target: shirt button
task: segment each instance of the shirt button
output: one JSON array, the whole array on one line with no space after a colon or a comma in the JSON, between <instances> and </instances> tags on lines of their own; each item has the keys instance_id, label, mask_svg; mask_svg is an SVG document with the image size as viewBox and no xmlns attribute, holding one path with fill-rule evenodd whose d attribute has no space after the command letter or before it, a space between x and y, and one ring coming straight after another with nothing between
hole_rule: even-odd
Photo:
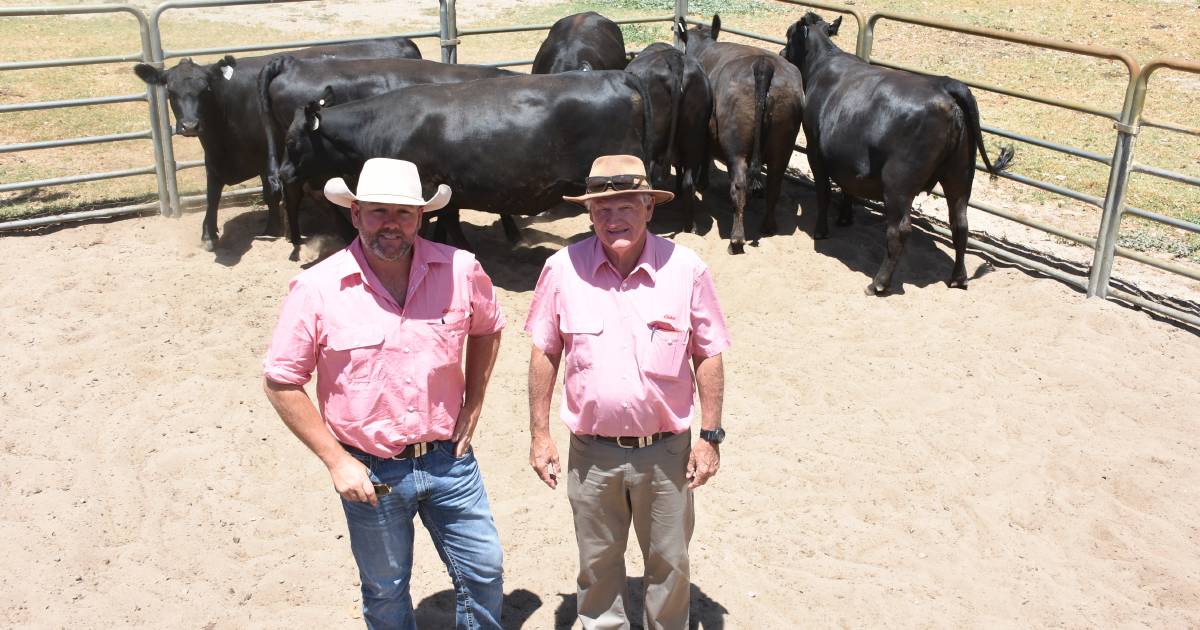
<instances>
[{"instance_id":1,"label":"shirt button","mask_svg":"<svg viewBox=\"0 0 1200 630\"><path fill-rule=\"evenodd\" d=\"M622 403L622 407L626 409L627 409L630 407L629 403ZM626 428L628 428L627 426Z\"/></svg>"},{"instance_id":2,"label":"shirt button","mask_svg":"<svg viewBox=\"0 0 1200 630\"><path fill-rule=\"evenodd\" d=\"M404 353L410 353L410 348L408 347L406 347L402 349Z\"/></svg>"},{"instance_id":3,"label":"shirt button","mask_svg":"<svg viewBox=\"0 0 1200 630\"><path fill-rule=\"evenodd\" d=\"M411 384L412 382L412 378L410 377L406 377L403 381L407 384Z\"/></svg>"},{"instance_id":4,"label":"shirt button","mask_svg":"<svg viewBox=\"0 0 1200 630\"><path fill-rule=\"evenodd\" d=\"M409 412L413 412L415 411L415 407L413 406L409 406L408 409Z\"/></svg>"}]
</instances>

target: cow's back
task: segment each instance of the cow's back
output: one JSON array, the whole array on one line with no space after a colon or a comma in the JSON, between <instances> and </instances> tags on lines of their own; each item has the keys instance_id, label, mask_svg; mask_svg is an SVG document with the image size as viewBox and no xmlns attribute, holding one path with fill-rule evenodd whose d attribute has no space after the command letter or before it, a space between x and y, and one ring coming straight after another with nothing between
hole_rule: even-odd
<instances>
[{"instance_id":1,"label":"cow's back","mask_svg":"<svg viewBox=\"0 0 1200 630\"><path fill-rule=\"evenodd\" d=\"M498 212L538 212L559 203L563 194L578 193L595 157L606 154L643 155L645 96L637 78L619 70L485 79L467 84L418 85L325 111L322 128L339 134L338 142L354 144L361 155L394 157L416 162L428 186L446 183L455 190L453 206Z\"/></svg>"}]
</instances>

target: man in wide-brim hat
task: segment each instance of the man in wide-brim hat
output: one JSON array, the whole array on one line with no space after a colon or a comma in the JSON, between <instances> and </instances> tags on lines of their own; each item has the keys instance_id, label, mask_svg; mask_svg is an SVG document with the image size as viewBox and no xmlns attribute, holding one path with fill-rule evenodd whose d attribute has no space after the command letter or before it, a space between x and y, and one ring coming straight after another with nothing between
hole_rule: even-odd
<instances>
[{"instance_id":1,"label":"man in wide-brim hat","mask_svg":"<svg viewBox=\"0 0 1200 630\"><path fill-rule=\"evenodd\" d=\"M352 550L360 571L364 619L369 628L415 628L409 585L412 570L413 518L419 513L450 573L457 595L457 628L500 628L502 590L502 553L480 473L469 443L481 412L484 393L497 354L504 321L490 280L472 254L417 237L423 212L444 207L452 191L443 184L431 198L424 198L417 166L407 161L378 158L365 162L354 193L340 177L325 185L326 198L349 209L359 235L348 247L294 278L264 362L265 392L285 423L327 466L346 513ZM303 388L316 370L318 411ZM465 374L461 363L466 346Z\"/></svg>"},{"instance_id":2,"label":"man in wide-brim hat","mask_svg":"<svg viewBox=\"0 0 1200 630\"><path fill-rule=\"evenodd\" d=\"M687 629L690 593L688 547L694 523L693 489L705 483L718 470L723 390L722 352L731 344L709 270L694 252L646 231L656 205L672 200L672 193L651 189L642 160L634 156L617 155L596 158L582 196L564 198L586 206L596 234L549 257L538 281L526 325L533 344L529 374L531 439L530 466L551 489L558 485L559 455L548 430L551 396L560 360L565 356L564 392L561 416L572 434L566 475L579 552L577 613L584 628L627 627L624 553L631 521L645 561L645 627ZM690 444L694 385L698 387L701 406L700 441Z\"/></svg>"}]
</instances>

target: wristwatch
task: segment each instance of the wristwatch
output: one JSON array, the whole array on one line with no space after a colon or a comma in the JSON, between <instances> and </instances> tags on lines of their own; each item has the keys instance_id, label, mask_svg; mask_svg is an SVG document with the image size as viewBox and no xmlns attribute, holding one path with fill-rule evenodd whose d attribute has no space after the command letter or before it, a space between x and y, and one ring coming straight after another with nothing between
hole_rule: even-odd
<instances>
[{"instance_id":1,"label":"wristwatch","mask_svg":"<svg viewBox=\"0 0 1200 630\"><path fill-rule=\"evenodd\" d=\"M699 435L700 438L713 444L717 444L718 445L724 441L726 433L724 429L719 427L719 428L712 430L700 430Z\"/></svg>"}]
</instances>

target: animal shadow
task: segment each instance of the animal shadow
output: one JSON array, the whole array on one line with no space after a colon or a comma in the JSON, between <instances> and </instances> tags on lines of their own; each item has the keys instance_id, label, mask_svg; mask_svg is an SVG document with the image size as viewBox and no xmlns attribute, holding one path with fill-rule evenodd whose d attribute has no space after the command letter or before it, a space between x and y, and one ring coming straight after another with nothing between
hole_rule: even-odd
<instances>
[{"instance_id":1,"label":"animal shadow","mask_svg":"<svg viewBox=\"0 0 1200 630\"><path fill-rule=\"evenodd\" d=\"M454 589L447 589L429 596L422 600L414 609L414 617L418 627L425 628L453 628L455 624L456 595ZM516 589L505 596L503 604L501 623L506 630L516 630L521 628L542 604L542 600L536 594L524 589Z\"/></svg>"},{"instance_id":2,"label":"animal shadow","mask_svg":"<svg viewBox=\"0 0 1200 630\"><path fill-rule=\"evenodd\" d=\"M694 584L690 584L690 601L689 630L723 630L725 626L725 617L729 611L723 606L709 597ZM627 578L627 593L625 611L631 630L644 630L643 578ZM555 612L555 630L570 630L577 620L577 595L573 594L559 594L561 600Z\"/></svg>"}]
</instances>

